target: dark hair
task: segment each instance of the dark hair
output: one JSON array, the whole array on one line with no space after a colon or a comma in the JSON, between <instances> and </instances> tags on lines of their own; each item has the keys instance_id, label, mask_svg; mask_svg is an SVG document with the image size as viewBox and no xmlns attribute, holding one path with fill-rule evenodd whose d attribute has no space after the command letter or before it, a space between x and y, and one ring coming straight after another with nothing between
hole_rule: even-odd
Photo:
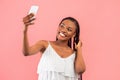
<instances>
[{"instance_id":1,"label":"dark hair","mask_svg":"<svg viewBox=\"0 0 120 80\"><path fill-rule=\"evenodd\" d=\"M80 28L78 21L74 18L72 17L65 17L67 18L63 18L59 25L65 20L69 20L73 22L76 26L76 34L73 40L73 44L72 42L72 38L71 37L68 41L68 46L71 48L73 45L73 49L76 51L75 47L75 43L78 44L79 40ZM57 38L56 39L57 41Z\"/></svg>"}]
</instances>

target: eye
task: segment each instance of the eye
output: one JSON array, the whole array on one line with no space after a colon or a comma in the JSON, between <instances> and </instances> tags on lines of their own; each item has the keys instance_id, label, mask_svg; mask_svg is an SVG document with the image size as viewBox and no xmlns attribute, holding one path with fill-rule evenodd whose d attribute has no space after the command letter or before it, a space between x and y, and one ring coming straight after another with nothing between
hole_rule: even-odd
<instances>
[{"instance_id":1,"label":"eye","mask_svg":"<svg viewBox=\"0 0 120 80\"><path fill-rule=\"evenodd\" d=\"M60 27L64 27L64 24L60 24Z\"/></svg>"},{"instance_id":2,"label":"eye","mask_svg":"<svg viewBox=\"0 0 120 80\"><path fill-rule=\"evenodd\" d=\"M72 29L71 28L67 28L68 31L72 31Z\"/></svg>"}]
</instances>

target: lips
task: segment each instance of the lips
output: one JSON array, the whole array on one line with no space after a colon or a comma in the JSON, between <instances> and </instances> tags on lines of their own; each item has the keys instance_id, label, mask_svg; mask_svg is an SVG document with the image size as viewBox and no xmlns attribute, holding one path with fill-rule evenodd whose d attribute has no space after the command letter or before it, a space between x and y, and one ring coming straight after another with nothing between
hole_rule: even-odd
<instances>
[{"instance_id":1,"label":"lips","mask_svg":"<svg viewBox=\"0 0 120 80\"><path fill-rule=\"evenodd\" d=\"M63 37L67 37L66 36L64 33L60 32L59 35Z\"/></svg>"},{"instance_id":2,"label":"lips","mask_svg":"<svg viewBox=\"0 0 120 80\"><path fill-rule=\"evenodd\" d=\"M64 37L66 36L62 33L58 33L62 36Z\"/></svg>"}]
</instances>

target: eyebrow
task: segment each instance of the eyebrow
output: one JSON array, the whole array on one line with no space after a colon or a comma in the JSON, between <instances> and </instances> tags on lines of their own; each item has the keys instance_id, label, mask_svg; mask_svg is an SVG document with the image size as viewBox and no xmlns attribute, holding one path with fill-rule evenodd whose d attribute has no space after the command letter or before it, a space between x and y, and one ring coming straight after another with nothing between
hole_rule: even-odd
<instances>
[{"instance_id":1,"label":"eyebrow","mask_svg":"<svg viewBox=\"0 0 120 80\"><path fill-rule=\"evenodd\" d=\"M62 21L61 25L62 24L66 26ZM70 26L67 27L72 29L72 27Z\"/></svg>"}]
</instances>

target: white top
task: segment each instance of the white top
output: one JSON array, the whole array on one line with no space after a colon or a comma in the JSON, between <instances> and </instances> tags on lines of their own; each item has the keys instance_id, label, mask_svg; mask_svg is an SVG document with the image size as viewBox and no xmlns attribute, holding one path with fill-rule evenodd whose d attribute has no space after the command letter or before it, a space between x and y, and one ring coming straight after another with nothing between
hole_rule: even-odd
<instances>
[{"instance_id":1,"label":"white top","mask_svg":"<svg viewBox=\"0 0 120 80\"><path fill-rule=\"evenodd\" d=\"M78 80L78 75L75 73L74 68L75 52L71 55L69 57L65 58L60 57L52 47L50 43L49 42L48 46L42 55L42 56L38 65L38 68L37 72L39 75L38 80Z\"/></svg>"}]
</instances>

